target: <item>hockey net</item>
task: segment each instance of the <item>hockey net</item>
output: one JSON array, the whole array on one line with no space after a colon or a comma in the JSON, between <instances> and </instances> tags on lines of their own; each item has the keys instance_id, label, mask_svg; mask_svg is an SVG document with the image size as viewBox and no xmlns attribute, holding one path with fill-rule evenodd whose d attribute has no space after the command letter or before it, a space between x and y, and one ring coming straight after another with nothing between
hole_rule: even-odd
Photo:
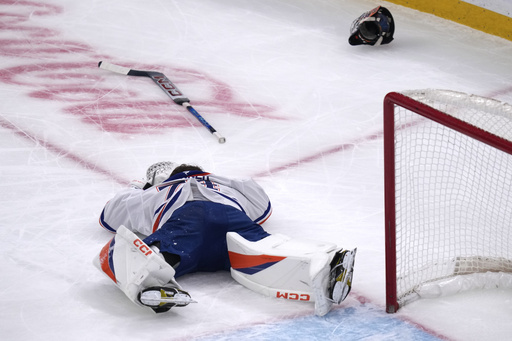
<instances>
[{"instance_id":1,"label":"hockey net","mask_svg":"<svg viewBox=\"0 0 512 341\"><path fill-rule=\"evenodd\" d=\"M399 93L389 93L384 100L385 207L386 269L386 303L388 312L395 312L402 306L421 297L435 297L478 288L512 287L512 106L492 99L445 90L419 90Z\"/></svg>"}]
</instances>

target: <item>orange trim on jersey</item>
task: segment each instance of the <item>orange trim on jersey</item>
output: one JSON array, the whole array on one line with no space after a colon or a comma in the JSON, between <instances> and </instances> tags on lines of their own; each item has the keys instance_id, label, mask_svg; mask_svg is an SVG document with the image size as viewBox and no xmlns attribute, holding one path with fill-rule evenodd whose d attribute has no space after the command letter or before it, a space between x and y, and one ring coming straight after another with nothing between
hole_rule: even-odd
<instances>
[{"instance_id":1,"label":"orange trim on jersey","mask_svg":"<svg viewBox=\"0 0 512 341\"><path fill-rule=\"evenodd\" d=\"M106 227L102 222L101 215L99 219L99 224L102 228L110 233L116 234L116 233L115 229L114 231L110 228Z\"/></svg>"},{"instance_id":2,"label":"orange trim on jersey","mask_svg":"<svg viewBox=\"0 0 512 341\"><path fill-rule=\"evenodd\" d=\"M261 225L267 221L270 217L272 213L272 210L271 210L265 219L257 223L260 225Z\"/></svg>"},{"instance_id":3,"label":"orange trim on jersey","mask_svg":"<svg viewBox=\"0 0 512 341\"><path fill-rule=\"evenodd\" d=\"M269 263L275 263L287 258L285 257L267 255L246 255L233 252L229 251L229 255L231 266L232 268L237 269L253 267Z\"/></svg>"},{"instance_id":4,"label":"orange trim on jersey","mask_svg":"<svg viewBox=\"0 0 512 341\"><path fill-rule=\"evenodd\" d=\"M211 174L212 173L206 172L202 173L190 175L187 175L187 177L192 177L207 176Z\"/></svg>"},{"instance_id":5,"label":"orange trim on jersey","mask_svg":"<svg viewBox=\"0 0 512 341\"><path fill-rule=\"evenodd\" d=\"M161 211L158 216L154 223L153 227L152 232L153 233L157 230L162 217L163 212L164 212L165 207L166 206L162 207Z\"/></svg>"}]
</instances>

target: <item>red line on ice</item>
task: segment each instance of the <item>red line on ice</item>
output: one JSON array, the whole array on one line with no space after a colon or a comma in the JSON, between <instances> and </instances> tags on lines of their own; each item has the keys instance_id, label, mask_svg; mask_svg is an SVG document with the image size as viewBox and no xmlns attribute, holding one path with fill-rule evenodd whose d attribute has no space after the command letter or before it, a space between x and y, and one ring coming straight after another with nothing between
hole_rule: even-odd
<instances>
[{"instance_id":1,"label":"red line on ice","mask_svg":"<svg viewBox=\"0 0 512 341\"><path fill-rule=\"evenodd\" d=\"M253 175L253 177L263 177L291 168L297 167L303 164L313 162L326 156L337 153L353 149L356 145L367 142L379 139L383 137L383 129L365 136L360 137L348 142L336 146L320 152L287 163L282 165L271 168ZM512 86L510 86L491 92L483 97L493 98L499 95L503 95L512 92ZM411 125L398 128L401 129L406 129ZM411 124L414 125L419 122L416 122Z\"/></svg>"},{"instance_id":2,"label":"red line on ice","mask_svg":"<svg viewBox=\"0 0 512 341\"><path fill-rule=\"evenodd\" d=\"M125 185L130 181L128 181L118 176L112 172L92 163L77 155L61 147L36 136L36 135L21 129L0 116L0 126L10 130L15 134L23 138L30 140L56 154L80 165L86 169L106 176L114 180L120 184Z\"/></svg>"},{"instance_id":3,"label":"red line on ice","mask_svg":"<svg viewBox=\"0 0 512 341\"><path fill-rule=\"evenodd\" d=\"M373 133L353 140L330 148L326 150L320 152L282 165L271 168L265 171L254 174L253 177L264 177L280 171L299 166L303 164L313 162L323 157L333 154L353 149L357 145L362 143L371 141L376 140L383 136L382 130L377 132Z\"/></svg>"}]
</instances>

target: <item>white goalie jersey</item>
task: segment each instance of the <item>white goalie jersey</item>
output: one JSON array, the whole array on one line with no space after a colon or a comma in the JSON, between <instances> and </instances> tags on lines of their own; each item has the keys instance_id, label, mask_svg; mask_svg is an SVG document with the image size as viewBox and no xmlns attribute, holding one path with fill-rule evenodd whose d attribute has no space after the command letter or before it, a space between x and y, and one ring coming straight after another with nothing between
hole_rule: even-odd
<instances>
[{"instance_id":1,"label":"white goalie jersey","mask_svg":"<svg viewBox=\"0 0 512 341\"><path fill-rule=\"evenodd\" d=\"M109 231L115 233L119 226L123 225L130 230L148 236L160 228L174 212L188 201L197 200L209 201L231 206L242 211L255 222L261 224L268 219L272 210L270 200L262 188L251 179L243 180L234 180L204 172L194 171L188 171L171 177L162 183L145 190L133 188L128 188L119 192L106 204L100 217L100 225Z\"/></svg>"}]
</instances>

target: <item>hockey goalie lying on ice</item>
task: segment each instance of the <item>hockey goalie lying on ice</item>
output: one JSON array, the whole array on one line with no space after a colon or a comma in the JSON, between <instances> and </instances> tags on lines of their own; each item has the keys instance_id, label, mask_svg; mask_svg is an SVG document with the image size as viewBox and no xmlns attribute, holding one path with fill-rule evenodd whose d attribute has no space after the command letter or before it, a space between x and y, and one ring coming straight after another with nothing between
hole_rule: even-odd
<instances>
[{"instance_id":1,"label":"hockey goalie lying on ice","mask_svg":"<svg viewBox=\"0 0 512 341\"><path fill-rule=\"evenodd\" d=\"M278 234L269 235L260 225L271 215L271 205L268 197L262 188L252 180L234 180L204 172L200 167L189 165L176 166L173 162L161 162L153 165L147 170L146 181L133 181L129 188L122 190L107 203L101 214L100 223L104 228L116 234L102 249L94 261L95 266L113 280L132 302L147 307L158 313L167 311L173 307L183 307L194 301L189 294L174 279L189 273L204 271L230 270L233 278L243 286L267 296L310 302L315 302L315 313L320 316L329 312L333 303L339 304L350 293L356 250L343 250L333 244L299 240ZM141 240L134 232L148 237Z\"/></svg>"}]
</instances>

